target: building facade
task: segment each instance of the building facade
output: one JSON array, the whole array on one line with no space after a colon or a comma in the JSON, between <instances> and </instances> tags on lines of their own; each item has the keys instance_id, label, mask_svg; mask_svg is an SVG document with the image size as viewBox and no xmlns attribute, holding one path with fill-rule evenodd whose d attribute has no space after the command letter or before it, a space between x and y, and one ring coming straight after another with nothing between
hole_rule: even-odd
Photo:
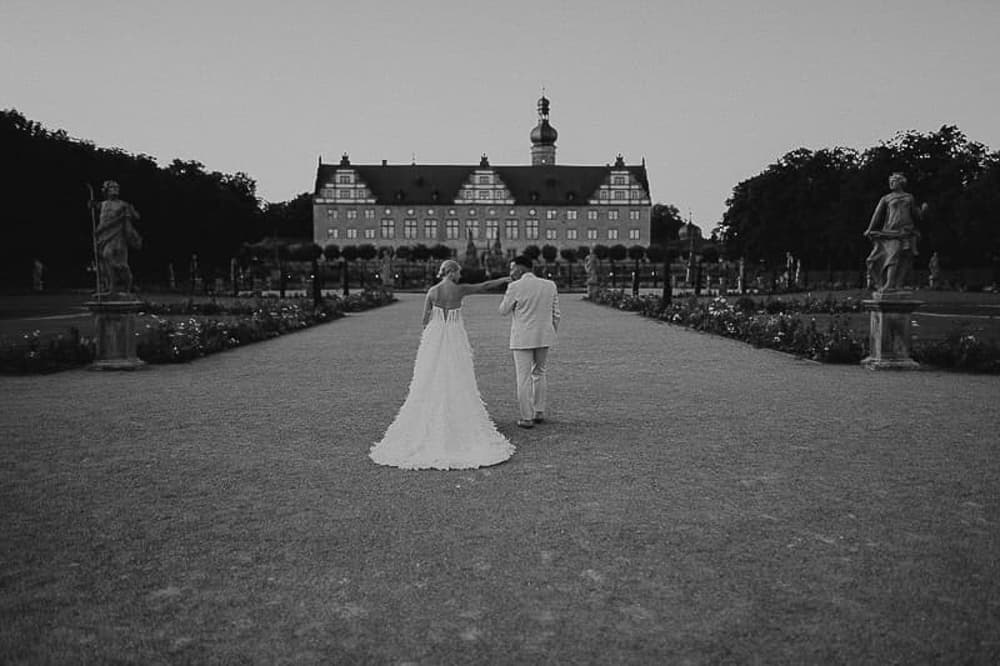
<instances>
[{"instance_id":1,"label":"building facade","mask_svg":"<svg viewBox=\"0 0 1000 666\"><path fill-rule=\"evenodd\" d=\"M531 132L531 165L492 166L484 154L478 165L426 165L352 164L346 153L338 164L318 164L314 193L314 241L322 247L369 244L384 247L444 244L460 254L471 239L479 249L494 248L498 239L505 252L518 252L528 245L552 245L559 249L598 245L649 245L651 200L645 165L626 165L620 154L613 164L602 166L575 166L555 164L557 131L549 124L549 101L543 96L538 103L539 123Z\"/></svg>"}]
</instances>

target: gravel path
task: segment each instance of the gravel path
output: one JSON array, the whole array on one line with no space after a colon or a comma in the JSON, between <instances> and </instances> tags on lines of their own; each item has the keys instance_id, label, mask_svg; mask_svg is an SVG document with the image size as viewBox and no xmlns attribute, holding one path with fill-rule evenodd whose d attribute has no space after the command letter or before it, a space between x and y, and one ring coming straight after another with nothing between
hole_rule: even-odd
<instances>
[{"instance_id":1,"label":"gravel path","mask_svg":"<svg viewBox=\"0 0 1000 666\"><path fill-rule=\"evenodd\" d=\"M519 448L512 460L491 469L419 473L377 467L366 456L404 399L418 339L421 296L402 294L398 304L185 365L157 366L135 373L70 372L36 377L0 377L0 527L5 539L0 551L0 662L77 661L308 663L744 663L995 661L1000 655L1000 378L938 372L869 372L857 366L827 366L675 327L564 296L560 343L550 356L550 421L530 431L518 430L506 320L495 314L498 294L469 298L465 314L483 397L500 428Z\"/></svg>"}]
</instances>

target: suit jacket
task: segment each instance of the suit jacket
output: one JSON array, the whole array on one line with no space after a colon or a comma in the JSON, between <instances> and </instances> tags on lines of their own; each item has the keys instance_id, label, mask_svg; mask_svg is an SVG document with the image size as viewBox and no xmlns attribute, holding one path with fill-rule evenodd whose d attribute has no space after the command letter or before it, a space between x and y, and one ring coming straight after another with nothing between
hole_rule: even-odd
<instances>
[{"instance_id":1,"label":"suit jacket","mask_svg":"<svg viewBox=\"0 0 1000 666\"><path fill-rule=\"evenodd\" d=\"M552 346L556 341L556 333L561 315L559 307L556 285L552 281L539 278L529 271L516 281L509 283L504 297L499 307L500 315L512 314L509 349L529 349Z\"/></svg>"}]
</instances>

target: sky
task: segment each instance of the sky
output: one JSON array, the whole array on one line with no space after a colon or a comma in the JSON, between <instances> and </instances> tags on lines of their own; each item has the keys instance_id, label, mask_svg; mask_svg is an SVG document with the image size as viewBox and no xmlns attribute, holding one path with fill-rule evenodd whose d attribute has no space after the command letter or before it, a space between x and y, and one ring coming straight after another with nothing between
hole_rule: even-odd
<instances>
[{"instance_id":1,"label":"sky","mask_svg":"<svg viewBox=\"0 0 1000 666\"><path fill-rule=\"evenodd\" d=\"M313 188L318 158L335 163L345 151L353 163L477 164L484 152L494 166L530 164L529 132L537 122L536 103L543 90L551 102L550 123L558 130L557 164L611 164L620 152L629 165L645 160L653 201L671 204L707 232L720 221L733 187L796 148L870 148L902 131L936 132L943 125L957 125L968 138L1000 151L1000 0L615 0L354 0L202 0L198 1L0 0L0 106L80 139L154 157L162 167L176 158L202 162L209 171L250 174L263 201L285 201Z\"/></svg>"}]
</instances>

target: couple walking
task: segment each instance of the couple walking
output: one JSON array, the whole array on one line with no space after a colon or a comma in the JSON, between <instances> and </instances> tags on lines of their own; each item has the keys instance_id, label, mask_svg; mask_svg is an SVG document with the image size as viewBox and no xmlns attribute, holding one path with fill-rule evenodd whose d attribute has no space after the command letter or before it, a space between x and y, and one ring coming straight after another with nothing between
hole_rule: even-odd
<instances>
[{"instance_id":1,"label":"couple walking","mask_svg":"<svg viewBox=\"0 0 1000 666\"><path fill-rule=\"evenodd\" d=\"M507 289L499 308L499 314L511 316L510 347L514 356L519 414L517 426L528 429L543 421L546 402L546 361L549 348L555 343L560 314L556 286L552 281L536 277L531 271L532 261L520 255L511 263L509 276L475 284L460 284L461 266L454 260L443 261L438 274L440 281L428 290L425 301L422 333L407 398L382 439L372 447L369 456L378 464L410 469L466 469L496 464L508 459L515 451L513 444L497 430L482 401L475 378L472 351L462 318L462 303L464 296L506 284Z\"/></svg>"}]
</instances>

